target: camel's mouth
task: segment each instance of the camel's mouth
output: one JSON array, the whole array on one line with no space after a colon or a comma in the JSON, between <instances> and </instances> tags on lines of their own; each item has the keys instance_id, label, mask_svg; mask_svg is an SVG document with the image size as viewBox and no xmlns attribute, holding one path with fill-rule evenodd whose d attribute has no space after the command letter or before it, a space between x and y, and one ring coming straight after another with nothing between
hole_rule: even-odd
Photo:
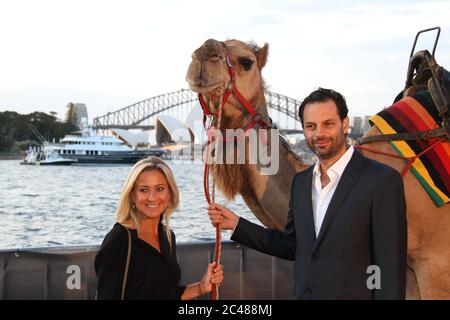
<instances>
[{"instance_id":1,"label":"camel's mouth","mask_svg":"<svg viewBox=\"0 0 450 320\"><path fill-rule=\"evenodd\" d=\"M222 83L216 83L209 85L196 84L191 82L189 82L189 86L192 91L202 94L209 93L215 91L220 88L221 84Z\"/></svg>"}]
</instances>

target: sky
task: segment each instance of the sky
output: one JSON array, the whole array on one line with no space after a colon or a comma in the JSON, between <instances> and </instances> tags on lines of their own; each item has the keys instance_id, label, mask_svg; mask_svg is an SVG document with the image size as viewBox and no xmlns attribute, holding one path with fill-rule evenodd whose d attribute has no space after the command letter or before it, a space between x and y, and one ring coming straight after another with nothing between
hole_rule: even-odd
<instances>
[{"instance_id":1,"label":"sky","mask_svg":"<svg viewBox=\"0 0 450 320\"><path fill-rule=\"evenodd\" d=\"M0 0L0 111L8 110L22 113L55 111L63 119L68 102L84 103L88 106L89 120L153 96L188 88L185 77L192 52L210 37L219 40L234 39L256 42L261 45L268 42L270 50L267 64L262 73L270 90L301 100L317 87L334 88L346 97L351 116L373 115L390 104L404 86L410 52L416 33L425 28L440 26L442 30L436 53L437 62L450 70L450 1L290 1L286 0L266 1L251 0L205 1L165 0L161 1L65 0L14 1ZM436 32L420 36L417 49L431 49Z\"/></svg>"}]
</instances>

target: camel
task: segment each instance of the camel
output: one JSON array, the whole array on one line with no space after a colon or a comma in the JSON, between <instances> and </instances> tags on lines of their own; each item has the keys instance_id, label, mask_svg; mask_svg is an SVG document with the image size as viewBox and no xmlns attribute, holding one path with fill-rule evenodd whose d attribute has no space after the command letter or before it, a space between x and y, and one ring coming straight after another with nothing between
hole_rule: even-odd
<instances>
[{"instance_id":1,"label":"camel","mask_svg":"<svg viewBox=\"0 0 450 320\"><path fill-rule=\"evenodd\" d=\"M408 172L404 177L405 193L407 204L408 240L407 299L450 299L450 204L437 208L412 173ZM268 43L262 47L236 40L229 40L222 42L209 39L192 54L192 61L187 72L186 79L192 91L199 93L212 111L217 110L221 104L221 100L230 80L228 63L231 62L236 74L235 84L245 98L268 124L270 121L264 96L264 82L260 73L266 63L268 54ZM306 169L310 166L303 162L291 149L280 135L279 162L279 170L277 174L269 176L260 174L260 165L251 163L237 164L223 164L214 166L213 175L216 180L216 184L227 199L232 199L239 193L252 212L266 227L283 230L287 216L291 181L295 173ZM213 119L213 124L222 130L227 129L245 128L249 121L248 115L234 96L231 96L223 106L222 117ZM365 156L389 165L400 172L405 164L403 160L364 151ZM371 142L370 148L390 153L396 153L388 142ZM370 136L380 134L376 127L372 127L366 135Z\"/></svg>"}]
</instances>

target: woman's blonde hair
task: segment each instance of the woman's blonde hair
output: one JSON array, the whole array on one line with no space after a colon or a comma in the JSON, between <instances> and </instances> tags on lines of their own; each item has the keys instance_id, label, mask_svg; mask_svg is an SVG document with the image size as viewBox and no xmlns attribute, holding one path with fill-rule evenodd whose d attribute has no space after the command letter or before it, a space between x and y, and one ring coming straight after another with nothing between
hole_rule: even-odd
<instances>
[{"instance_id":1,"label":"woman's blonde hair","mask_svg":"<svg viewBox=\"0 0 450 320\"><path fill-rule=\"evenodd\" d=\"M131 219L136 227L140 225L139 212L134 208L131 196L136 181L141 173L145 171L158 170L165 176L169 187L170 194L169 205L163 214L163 223L165 226L165 231L171 247L172 243L172 239L169 224L169 220L173 212L178 208L179 202L179 190L174 176L171 169L164 161L157 157L151 156L137 162L133 167L129 173L126 181L123 187L116 212L116 221L126 227L131 227L130 220Z\"/></svg>"}]
</instances>

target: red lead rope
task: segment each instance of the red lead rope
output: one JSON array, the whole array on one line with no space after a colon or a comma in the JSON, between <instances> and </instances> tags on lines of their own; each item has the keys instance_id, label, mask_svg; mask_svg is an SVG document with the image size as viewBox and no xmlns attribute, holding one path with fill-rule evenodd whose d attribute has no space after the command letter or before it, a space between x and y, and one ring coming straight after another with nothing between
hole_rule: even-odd
<instances>
[{"instance_id":1,"label":"red lead rope","mask_svg":"<svg viewBox=\"0 0 450 320\"><path fill-rule=\"evenodd\" d=\"M208 163L209 147L212 141L209 137L205 150L206 154L205 162L204 177L204 189L205 197L209 205L212 203L212 202L209 190L209 167ZM221 244L221 228L220 224L216 224L215 227L216 231L215 252L214 260L217 267L220 262ZM219 294L217 284L213 284L211 294L211 300L217 300Z\"/></svg>"},{"instance_id":2,"label":"red lead rope","mask_svg":"<svg viewBox=\"0 0 450 320\"><path fill-rule=\"evenodd\" d=\"M208 141L205 148L206 155L205 158L204 181L204 189L205 197L209 205L215 201L214 196L214 180L213 183L213 198L211 199L209 189L209 149L211 144L215 141L216 134L221 132L218 130L211 130L212 128L206 129L206 120L207 116L218 117L217 125L220 130L220 119L223 108L231 95L233 95L242 105L252 117L250 122L244 132L245 133L238 138L244 137L247 131L254 127L255 124L259 124L261 128L271 128L262 118L261 114L257 113L251 105L238 90L235 84L235 70L225 44L223 44L223 51L228 68L230 80L226 89L221 103L217 112L216 113L212 112L201 94L198 94L199 101L203 111L203 124L208 136ZM214 259L216 266L220 263L221 245L221 228L220 224L215 224L216 232L215 255ZM211 300L218 300L218 287L214 283L212 286ZM224 136L222 141L232 141ZM238 137L234 136L232 140L236 141Z\"/></svg>"}]
</instances>

